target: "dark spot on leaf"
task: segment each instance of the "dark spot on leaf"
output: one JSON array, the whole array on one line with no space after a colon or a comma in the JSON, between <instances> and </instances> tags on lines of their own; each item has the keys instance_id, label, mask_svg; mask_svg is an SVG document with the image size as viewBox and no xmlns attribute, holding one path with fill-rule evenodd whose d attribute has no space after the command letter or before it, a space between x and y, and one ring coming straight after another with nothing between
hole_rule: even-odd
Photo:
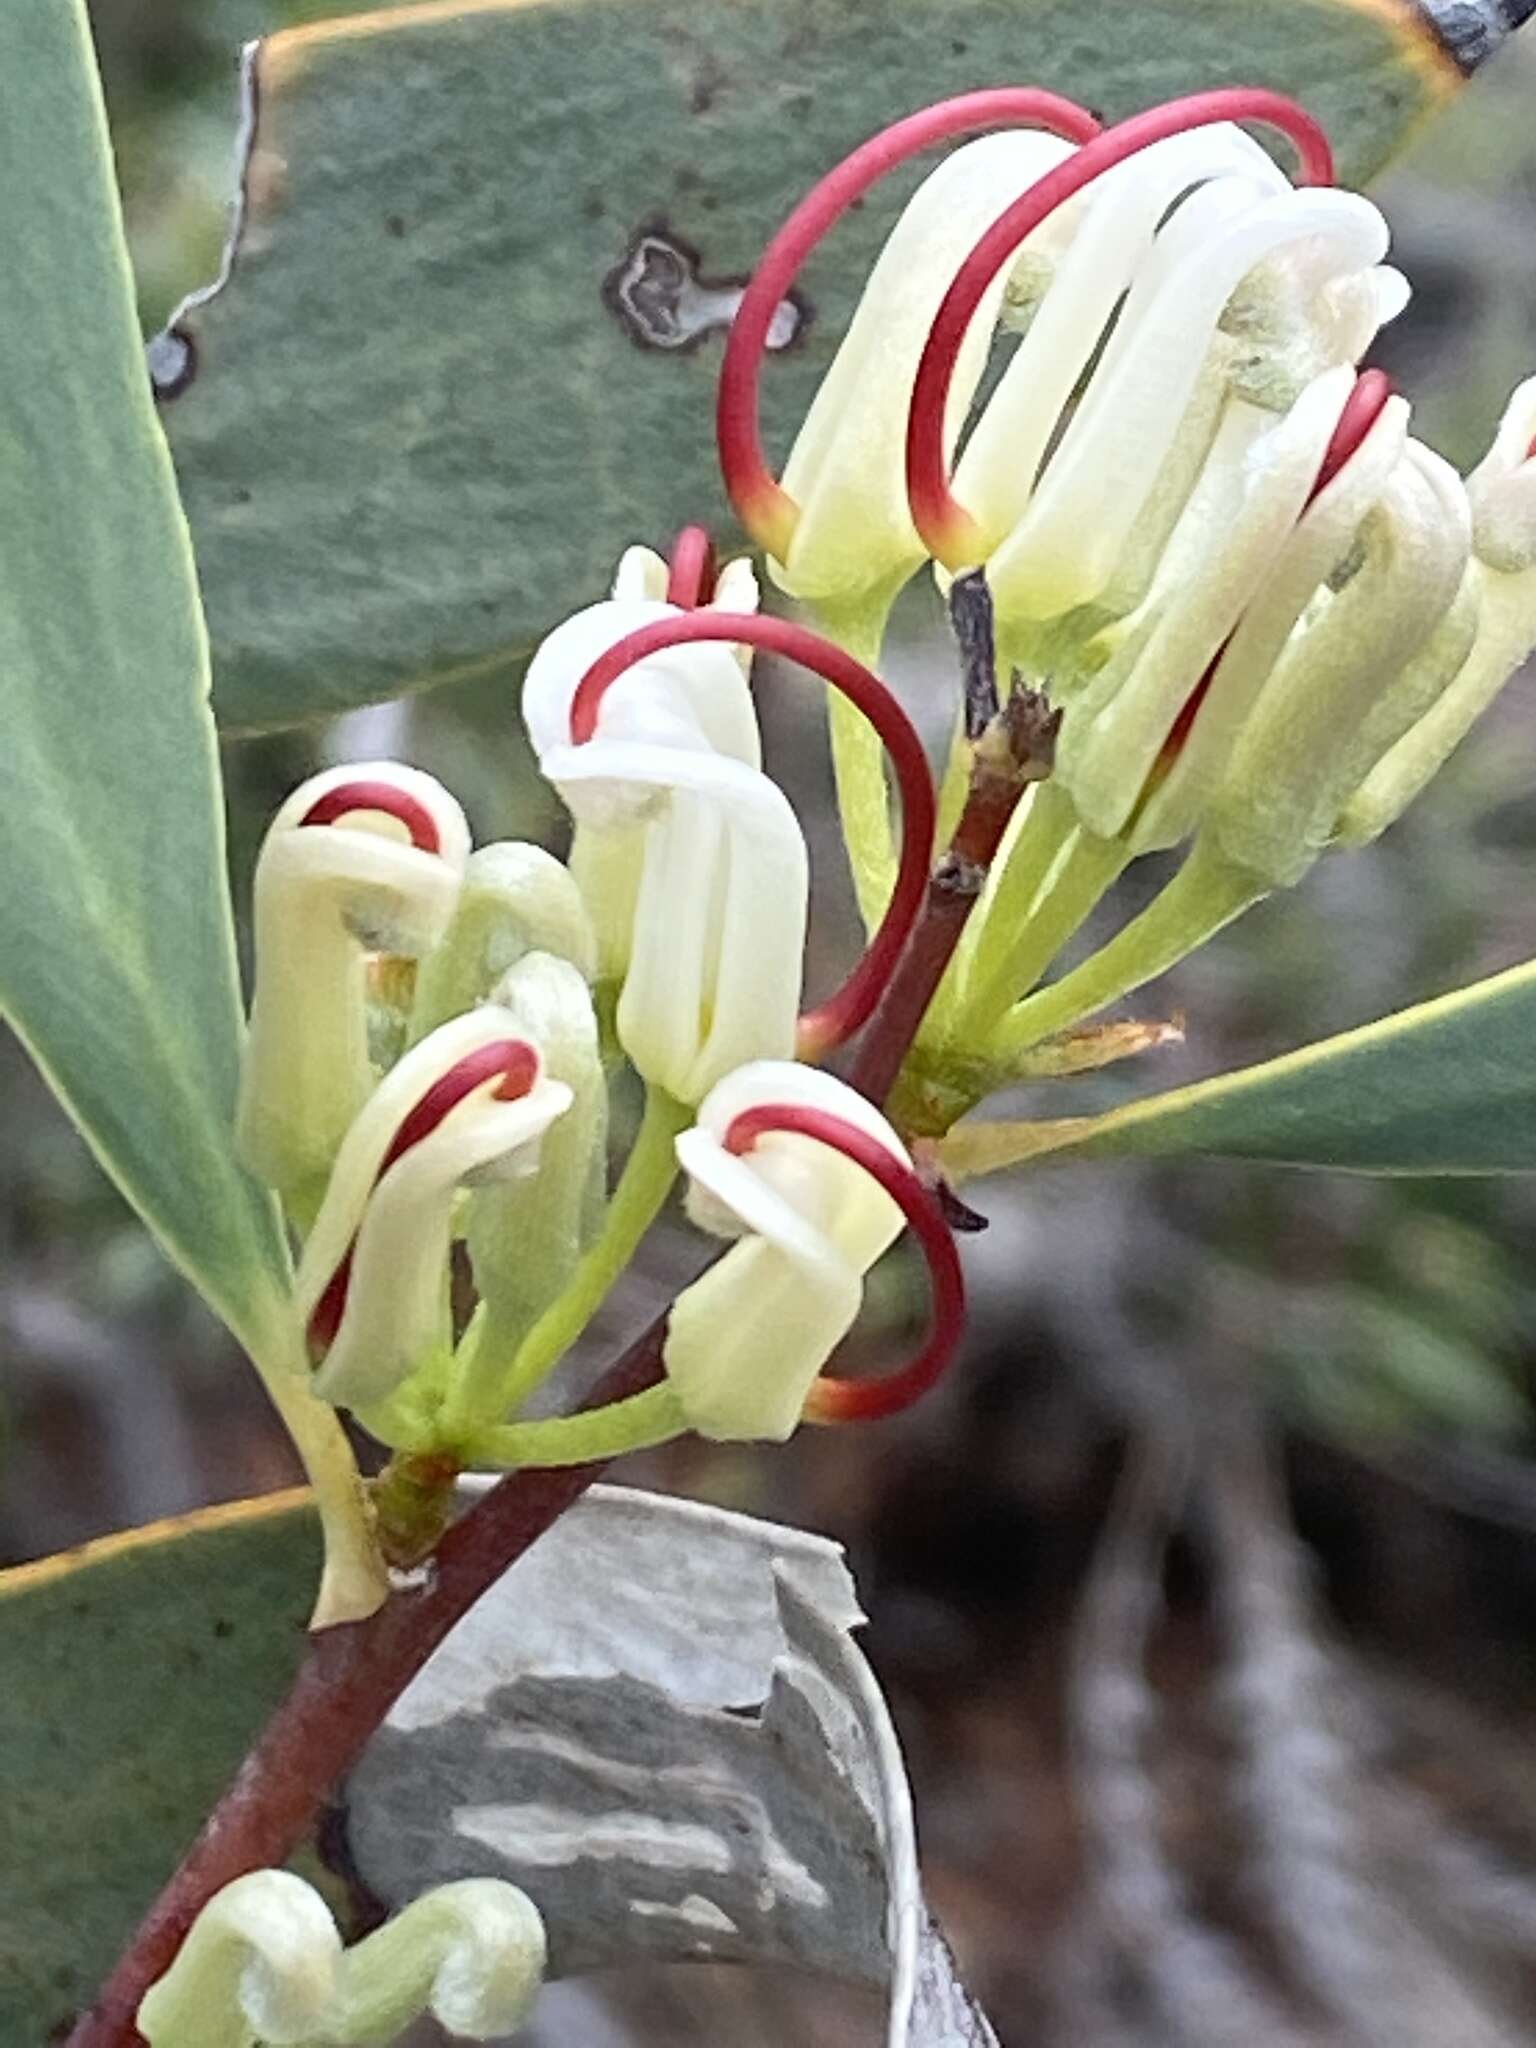
<instances>
[{"instance_id":1,"label":"dark spot on leaf","mask_svg":"<svg viewBox=\"0 0 1536 2048\"><path fill-rule=\"evenodd\" d=\"M693 82L690 94L690 111L697 115L709 112L729 81L729 75L716 57L711 53L704 56Z\"/></svg>"},{"instance_id":2,"label":"dark spot on leaf","mask_svg":"<svg viewBox=\"0 0 1536 2048\"><path fill-rule=\"evenodd\" d=\"M951 54L957 57L964 57L968 52L968 45L966 41L955 37L950 44Z\"/></svg>"},{"instance_id":3,"label":"dark spot on leaf","mask_svg":"<svg viewBox=\"0 0 1536 2048\"><path fill-rule=\"evenodd\" d=\"M226 1618L220 1617L213 1623L213 1635L220 1640L226 1640L235 1633L234 1623Z\"/></svg>"},{"instance_id":4,"label":"dark spot on leaf","mask_svg":"<svg viewBox=\"0 0 1536 2048\"><path fill-rule=\"evenodd\" d=\"M406 225L404 219L398 214L392 213L386 217L385 224L387 233L394 238L403 238L406 232Z\"/></svg>"},{"instance_id":5,"label":"dark spot on leaf","mask_svg":"<svg viewBox=\"0 0 1536 2048\"><path fill-rule=\"evenodd\" d=\"M197 352L191 337L182 330L172 326L151 337L146 346L146 363L153 392L157 401L164 403L178 397L193 381L197 368Z\"/></svg>"},{"instance_id":6,"label":"dark spot on leaf","mask_svg":"<svg viewBox=\"0 0 1536 2048\"><path fill-rule=\"evenodd\" d=\"M584 199L581 210L583 218L593 222L604 217L605 209L604 200L599 192L593 191Z\"/></svg>"},{"instance_id":7,"label":"dark spot on leaf","mask_svg":"<svg viewBox=\"0 0 1536 2048\"><path fill-rule=\"evenodd\" d=\"M697 346L711 332L729 327L747 280L740 278L709 279L701 273L699 252L661 222L650 222L638 228L624 256L602 283L602 300L632 340L641 348L683 353ZM812 318L810 305L797 291L779 304L769 337L768 348L782 351L798 340Z\"/></svg>"}]
</instances>

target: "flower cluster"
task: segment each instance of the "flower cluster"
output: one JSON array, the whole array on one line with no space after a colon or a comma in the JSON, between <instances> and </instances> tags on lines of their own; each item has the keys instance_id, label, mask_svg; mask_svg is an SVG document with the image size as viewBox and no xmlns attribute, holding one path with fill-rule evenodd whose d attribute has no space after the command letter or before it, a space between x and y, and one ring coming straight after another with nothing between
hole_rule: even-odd
<instances>
[{"instance_id":1,"label":"flower cluster","mask_svg":"<svg viewBox=\"0 0 1536 2048\"><path fill-rule=\"evenodd\" d=\"M1224 89L1107 128L1055 95L1012 88L966 95L896 123L827 175L776 235L744 296L722 367L717 425L725 483L777 586L821 628L763 612L750 560L717 565L703 530L624 555L611 595L554 627L528 667L522 710L541 767L575 821L569 865L530 845L472 847L462 812L430 778L391 763L330 770L295 793L272 824L257 870L257 981L239 1130L245 1159L282 1194L303 1246L296 1288L318 1391L399 1451L442 1467L584 1461L690 1429L715 1438L783 1439L802 1420L889 1413L928 1387L955 1350L964 1294L945 1212L903 1143L1054 1052L1042 1049L1336 847L1373 839L1418 792L1536 639L1536 382L1517 391L1489 456L1467 483L1409 433L1409 407L1361 357L1407 298L1376 207L1333 186L1327 141L1301 109L1269 92ZM896 222L777 480L761 449L757 390L771 314L821 236L886 172L935 141L960 139ZM808 1009L802 991L809 876L801 823L762 759L753 666L765 653L828 687L845 835L871 938L841 987ZM680 1172L691 1223L731 1246L670 1308L660 1382L610 1407L534 1421L525 1410L625 1268ZM915 729L874 670L895 595L927 562L952 602L966 668L942 800ZM825 1370L860 1310L866 1272L906 1227L929 1264L933 1325L910 1364L869 1381ZM1151 905L1073 971L1041 985L1057 954L1131 859L1180 848L1184 860ZM606 1182L611 1074L620 1062L643 1081L647 1106L616 1186ZM1241 123L1275 129L1299 162L1294 181ZM854 1040L853 1087L820 1063Z\"/></svg>"},{"instance_id":2,"label":"flower cluster","mask_svg":"<svg viewBox=\"0 0 1536 2048\"><path fill-rule=\"evenodd\" d=\"M717 1438L785 1438L803 1417L882 1414L916 1396L951 1356L963 1314L958 1262L938 1208L891 1124L856 1090L796 1058L826 1052L866 1024L921 904L935 825L934 792L917 734L875 677L842 650L759 612L749 564L714 567L692 531L667 562L635 548L621 562L613 596L566 621L536 653L523 708L543 768L577 820L570 867L527 844L471 848L462 812L431 778L388 762L327 771L299 789L273 820L257 869L256 993L239 1128L246 1161L283 1194L303 1246L295 1290L321 1397L353 1410L382 1442L439 1468L585 1461L690 1429ZM890 746L908 815L907 850L889 911L862 961L826 1003L800 1013L808 882L804 837L783 792L764 772L749 673L754 645L800 658L873 715ZM681 1169L699 1228L739 1242L672 1306L661 1385L595 1414L529 1421L520 1414L625 1266ZM877 1382L825 1380L821 1372L859 1311L865 1272L906 1222L912 1222L935 1273L934 1335L908 1370ZM607 1062L618 1053L646 1084L647 1110L617 1188L606 1198ZM451 1288L454 1245L466 1248L477 1304L466 1318Z\"/></svg>"}]
</instances>

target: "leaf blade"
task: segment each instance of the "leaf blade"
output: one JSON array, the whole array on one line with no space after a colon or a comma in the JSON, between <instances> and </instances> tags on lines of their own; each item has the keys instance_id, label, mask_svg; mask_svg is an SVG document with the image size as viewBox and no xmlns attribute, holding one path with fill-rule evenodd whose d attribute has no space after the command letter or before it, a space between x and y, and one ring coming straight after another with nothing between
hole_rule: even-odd
<instances>
[{"instance_id":1,"label":"leaf blade","mask_svg":"<svg viewBox=\"0 0 1536 2048\"><path fill-rule=\"evenodd\" d=\"M223 826L206 649L187 532L143 370L107 138L82 9L70 4L7 11L0 23L0 166L16 248L0 323L6 394L0 401L0 560L0 707L7 739L0 756L0 1005L109 1172L167 1250L247 1345L271 1357L286 1284L287 1253L272 1202L234 1163L230 1131L242 1020L224 868Z\"/></svg>"},{"instance_id":2,"label":"leaf blade","mask_svg":"<svg viewBox=\"0 0 1536 2048\"><path fill-rule=\"evenodd\" d=\"M1536 1171L1536 962L1531 962L1271 1061L1136 1101L1098 1116L1012 1125L960 1124L935 1148L945 1171L960 1179L1038 1158L1215 1156L1374 1174L1415 1175L1484 1175Z\"/></svg>"},{"instance_id":3,"label":"leaf blade","mask_svg":"<svg viewBox=\"0 0 1536 2048\"><path fill-rule=\"evenodd\" d=\"M307 1494L290 1492L181 1517L0 1575L0 1805L4 1809L6 1853L0 1859L0 2040L39 2042L86 2005L297 1669L305 1645L305 1610L321 1551L317 1519Z\"/></svg>"}]
</instances>

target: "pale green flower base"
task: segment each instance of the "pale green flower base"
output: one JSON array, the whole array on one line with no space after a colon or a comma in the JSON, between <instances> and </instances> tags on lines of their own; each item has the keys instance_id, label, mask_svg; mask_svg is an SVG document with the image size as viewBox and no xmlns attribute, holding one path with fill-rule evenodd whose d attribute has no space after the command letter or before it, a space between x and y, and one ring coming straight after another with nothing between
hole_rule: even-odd
<instances>
[{"instance_id":1,"label":"pale green flower base","mask_svg":"<svg viewBox=\"0 0 1536 2048\"><path fill-rule=\"evenodd\" d=\"M467 1463L531 1462L520 1457L487 1456L488 1446L506 1441L502 1418L516 1413L576 1342L634 1256L644 1235L658 1215L678 1174L673 1140L692 1119L693 1110L654 1088L648 1091L640 1129L605 1214L601 1231L578 1264L570 1284L540 1316L510 1360L481 1339L483 1332L472 1328L467 1341L474 1349L461 1367L436 1424L434 1448L473 1453ZM543 1423L521 1426L534 1430L551 1426Z\"/></svg>"}]
</instances>

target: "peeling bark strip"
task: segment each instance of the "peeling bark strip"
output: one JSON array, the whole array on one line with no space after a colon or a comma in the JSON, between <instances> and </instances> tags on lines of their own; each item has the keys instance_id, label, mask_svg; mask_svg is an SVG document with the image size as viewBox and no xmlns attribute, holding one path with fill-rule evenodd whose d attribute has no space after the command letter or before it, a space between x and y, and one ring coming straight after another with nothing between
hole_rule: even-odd
<instances>
[{"instance_id":1,"label":"peeling bark strip","mask_svg":"<svg viewBox=\"0 0 1536 2048\"><path fill-rule=\"evenodd\" d=\"M709 333L729 328L746 285L746 278L707 280L701 273L699 252L664 224L653 220L637 229L622 259L603 281L602 300L637 346L650 350L684 352L695 348ZM809 303L797 292L779 303L766 345L777 353L798 342L813 315Z\"/></svg>"},{"instance_id":2,"label":"peeling bark strip","mask_svg":"<svg viewBox=\"0 0 1536 2048\"><path fill-rule=\"evenodd\" d=\"M1498 49L1505 39L1536 13L1536 0L1420 0L1420 7L1439 41L1463 73L1469 76Z\"/></svg>"}]
</instances>

